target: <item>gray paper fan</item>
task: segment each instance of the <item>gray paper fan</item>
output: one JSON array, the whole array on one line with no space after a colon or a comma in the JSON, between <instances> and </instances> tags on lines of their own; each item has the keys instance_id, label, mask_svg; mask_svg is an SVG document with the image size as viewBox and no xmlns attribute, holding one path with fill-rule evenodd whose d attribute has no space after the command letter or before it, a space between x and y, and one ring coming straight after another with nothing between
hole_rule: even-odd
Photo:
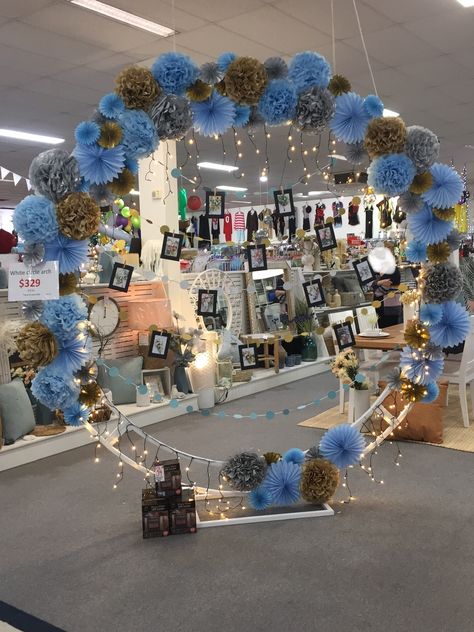
<instances>
[{"instance_id":1,"label":"gray paper fan","mask_svg":"<svg viewBox=\"0 0 474 632\"><path fill-rule=\"evenodd\" d=\"M38 320L42 314L43 304L41 301L27 301L22 304L21 308L23 317L27 320L34 321Z\"/></svg>"},{"instance_id":2,"label":"gray paper fan","mask_svg":"<svg viewBox=\"0 0 474 632\"><path fill-rule=\"evenodd\" d=\"M423 201L420 195L415 194L408 191L399 196L398 203L402 211L408 214L413 213L420 211L423 206Z\"/></svg>"},{"instance_id":3,"label":"gray paper fan","mask_svg":"<svg viewBox=\"0 0 474 632\"><path fill-rule=\"evenodd\" d=\"M208 62L201 66L199 75L199 79L205 83L210 85L214 85L221 81L224 77L224 73L218 67L217 63L213 62Z\"/></svg>"},{"instance_id":4,"label":"gray paper fan","mask_svg":"<svg viewBox=\"0 0 474 632\"><path fill-rule=\"evenodd\" d=\"M369 157L365 148L365 145L363 141L352 144L347 144L345 149L344 154L348 161L354 165L358 165L364 163L362 162L368 161Z\"/></svg>"},{"instance_id":5,"label":"gray paper fan","mask_svg":"<svg viewBox=\"0 0 474 632\"><path fill-rule=\"evenodd\" d=\"M24 265L31 268L40 265L44 261L45 253L45 247L43 243L36 243L34 244L25 244L24 248L23 261Z\"/></svg>"},{"instance_id":6,"label":"gray paper fan","mask_svg":"<svg viewBox=\"0 0 474 632\"><path fill-rule=\"evenodd\" d=\"M159 98L151 108L150 115L154 122L157 133L160 140L180 140L192 126L192 113L187 99L182 97L171 94L168 94Z\"/></svg>"}]
</instances>

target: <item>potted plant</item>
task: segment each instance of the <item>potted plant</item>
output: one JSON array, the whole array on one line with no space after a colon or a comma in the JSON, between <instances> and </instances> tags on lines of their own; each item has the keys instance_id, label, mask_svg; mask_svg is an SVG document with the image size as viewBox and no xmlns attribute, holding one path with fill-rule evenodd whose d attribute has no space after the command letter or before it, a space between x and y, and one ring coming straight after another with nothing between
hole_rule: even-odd
<instances>
[{"instance_id":1,"label":"potted plant","mask_svg":"<svg viewBox=\"0 0 474 632\"><path fill-rule=\"evenodd\" d=\"M314 322L312 310L307 304L305 300L300 299L296 299L295 304L295 315L294 322L296 326L298 334L302 337L302 348L301 353L303 362L311 362L316 360L318 356L317 351L317 343L314 334Z\"/></svg>"},{"instance_id":2,"label":"potted plant","mask_svg":"<svg viewBox=\"0 0 474 632\"><path fill-rule=\"evenodd\" d=\"M358 357L351 349L340 351L332 363L331 368L332 373L338 377L343 384L347 384L350 388L349 395L349 412L348 423L351 423L361 417L368 409L370 405L370 396L369 389L371 385L370 381L364 376L360 375L360 365Z\"/></svg>"}]
</instances>

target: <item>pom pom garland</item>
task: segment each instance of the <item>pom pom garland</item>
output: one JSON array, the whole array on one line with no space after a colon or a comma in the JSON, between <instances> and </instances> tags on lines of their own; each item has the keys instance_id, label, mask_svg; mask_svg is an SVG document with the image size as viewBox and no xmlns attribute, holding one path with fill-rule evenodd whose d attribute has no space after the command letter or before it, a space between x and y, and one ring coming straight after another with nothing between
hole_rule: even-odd
<instances>
[{"instance_id":1,"label":"pom pom garland","mask_svg":"<svg viewBox=\"0 0 474 632\"><path fill-rule=\"evenodd\" d=\"M316 458L308 461L303 465L300 485L301 495L304 500L313 504L320 505L329 501L333 496L337 488L339 481L339 472L336 466L328 460Z\"/></svg>"},{"instance_id":2,"label":"pom pom garland","mask_svg":"<svg viewBox=\"0 0 474 632\"><path fill-rule=\"evenodd\" d=\"M444 221L451 221L455 219L456 213L454 206L449 208L443 209L433 208L432 210L436 217Z\"/></svg>"},{"instance_id":3,"label":"pom pom garland","mask_svg":"<svg viewBox=\"0 0 474 632\"><path fill-rule=\"evenodd\" d=\"M443 241L436 244L430 245L427 248L427 256L429 261L434 264L447 262L451 254L451 249L447 241Z\"/></svg>"},{"instance_id":4,"label":"pom pom garland","mask_svg":"<svg viewBox=\"0 0 474 632\"><path fill-rule=\"evenodd\" d=\"M311 90L300 93L297 104L294 122L297 129L303 132L314 134L321 133L326 127L333 116L335 111L335 102L331 93L325 88L314 87Z\"/></svg>"},{"instance_id":5,"label":"pom pom garland","mask_svg":"<svg viewBox=\"0 0 474 632\"><path fill-rule=\"evenodd\" d=\"M421 399L421 403L432 403L438 398L439 394L439 388L436 382L433 382L426 384L426 395Z\"/></svg>"},{"instance_id":6,"label":"pom pom garland","mask_svg":"<svg viewBox=\"0 0 474 632\"><path fill-rule=\"evenodd\" d=\"M416 174L410 186L410 192L419 195L423 194L426 191L432 186L433 180L432 174L429 171Z\"/></svg>"},{"instance_id":7,"label":"pom pom garland","mask_svg":"<svg viewBox=\"0 0 474 632\"><path fill-rule=\"evenodd\" d=\"M431 326L430 332L433 343L443 348L456 346L464 341L470 330L470 315L462 305L454 301L448 301L442 305L443 313L441 320L437 323Z\"/></svg>"},{"instance_id":8,"label":"pom pom garland","mask_svg":"<svg viewBox=\"0 0 474 632\"><path fill-rule=\"evenodd\" d=\"M425 261L427 256L427 249L426 244L419 241L413 240L408 243L405 254L408 261L415 263L421 263Z\"/></svg>"},{"instance_id":9,"label":"pom pom garland","mask_svg":"<svg viewBox=\"0 0 474 632\"><path fill-rule=\"evenodd\" d=\"M218 57L217 62L218 69L223 73L225 73L230 65L237 57L236 53L230 52L224 52Z\"/></svg>"},{"instance_id":10,"label":"pom pom garland","mask_svg":"<svg viewBox=\"0 0 474 632\"><path fill-rule=\"evenodd\" d=\"M299 486L301 475L301 467L294 463L281 460L269 466L263 485L263 487L271 494L272 504L279 505L290 505L296 503L300 496Z\"/></svg>"},{"instance_id":11,"label":"pom pom garland","mask_svg":"<svg viewBox=\"0 0 474 632\"><path fill-rule=\"evenodd\" d=\"M306 51L297 54L293 57L289 65L288 72L288 79L295 85L296 89L300 92L316 86L324 89L328 86L331 76L331 72L330 65L324 57L312 51Z\"/></svg>"},{"instance_id":12,"label":"pom pom garland","mask_svg":"<svg viewBox=\"0 0 474 632\"><path fill-rule=\"evenodd\" d=\"M338 74L334 74L331 78L328 85L328 89L334 97L336 97L351 91L351 84L349 80L345 77Z\"/></svg>"},{"instance_id":13,"label":"pom pom garland","mask_svg":"<svg viewBox=\"0 0 474 632\"><path fill-rule=\"evenodd\" d=\"M26 325L19 330L16 341L16 345L21 359L27 364L34 368L47 365L52 362L57 355L58 349L55 337L47 327L41 323L36 321Z\"/></svg>"},{"instance_id":14,"label":"pom pom garland","mask_svg":"<svg viewBox=\"0 0 474 632\"><path fill-rule=\"evenodd\" d=\"M429 382L436 381L442 374L444 366L444 359L432 359L426 358L424 352L408 347L404 347L400 357L400 365L402 369L402 373L403 377L408 379L415 384L427 385Z\"/></svg>"},{"instance_id":15,"label":"pom pom garland","mask_svg":"<svg viewBox=\"0 0 474 632\"><path fill-rule=\"evenodd\" d=\"M423 208L418 212L408 216L408 226L415 239L426 244L435 244L445 240L452 229L452 224L436 217L429 206L426 203Z\"/></svg>"},{"instance_id":16,"label":"pom pom garland","mask_svg":"<svg viewBox=\"0 0 474 632\"><path fill-rule=\"evenodd\" d=\"M199 79L197 79L194 84L189 87L186 92L186 96L193 101L202 101L208 99L211 94L213 90L212 86L205 83Z\"/></svg>"},{"instance_id":17,"label":"pom pom garland","mask_svg":"<svg viewBox=\"0 0 474 632\"><path fill-rule=\"evenodd\" d=\"M52 410L58 408L63 410L74 404L78 397L79 389L72 377L62 376L52 371L48 366L40 370L32 382L31 392L39 401Z\"/></svg>"},{"instance_id":18,"label":"pom pom garland","mask_svg":"<svg viewBox=\"0 0 474 632\"><path fill-rule=\"evenodd\" d=\"M402 379L400 367L395 367L389 371L385 378L388 386L392 390L400 390L402 383Z\"/></svg>"},{"instance_id":19,"label":"pom pom garland","mask_svg":"<svg viewBox=\"0 0 474 632\"><path fill-rule=\"evenodd\" d=\"M83 121L76 127L75 132L75 139L78 144L90 145L96 143L99 138L100 134L100 128L98 124L92 121Z\"/></svg>"},{"instance_id":20,"label":"pom pom garland","mask_svg":"<svg viewBox=\"0 0 474 632\"><path fill-rule=\"evenodd\" d=\"M75 158L65 151L60 149L50 149L41 153L33 159L29 171L29 178L33 188L36 193L45 197L54 202L57 202L69 193L75 190L76 186L80 179L79 166Z\"/></svg>"},{"instance_id":21,"label":"pom pom garland","mask_svg":"<svg viewBox=\"0 0 474 632\"><path fill-rule=\"evenodd\" d=\"M246 125L249 121L251 110L250 106L239 105L235 105L235 115L233 123L234 127L242 127Z\"/></svg>"},{"instance_id":22,"label":"pom pom garland","mask_svg":"<svg viewBox=\"0 0 474 632\"><path fill-rule=\"evenodd\" d=\"M364 100L364 108L370 117L371 118L377 118L383 116L384 107L383 103L379 97L375 95L368 95ZM397 117L389 117L385 120L389 120Z\"/></svg>"},{"instance_id":23,"label":"pom pom garland","mask_svg":"<svg viewBox=\"0 0 474 632\"><path fill-rule=\"evenodd\" d=\"M430 171L433 178L433 186L425 192L422 196L425 202L433 207L440 208L448 208L454 206L460 198L464 187L461 177L454 169L447 165L439 163L436 163L431 166Z\"/></svg>"},{"instance_id":24,"label":"pom pom garland","mask_svg":"<svg viewBox=\"0 0 474 632\"><path fill-rule=\"evenodd\" d=\"M176 140L181 139L192 126L192 112L188 101L183 97L172 95L165 95L156 101L151 110L150 115L153 121L159 138L163 140Z\"/></svg>"},{"instance_id":25,"label":"pom pom garland","mask_svg":"<svg viewBox=\"0 0 474 632\"><path fill-rule=\"evenodd\" d=\"M288 67L285 61L280 57L275 57L268 58L264 63L264 66L269 80L283 79L287 77L288 73Z\"/></svg>"},{"instance_id":26,"label":"pom pom garland","mask_svg":"<svg viewBox=\"0 0 474 632\"><path fill-rule=\"evenodd\" d=\"M95 184L90 186L89 190L89 194L91 198L95 200L100 207L111 205L115 198L115 196L105 184L97 185Z\"/></svg>"},{"instance_id":27,"label":"pom pom garland","mask_svg":"<svg viewBox=\"0 0 474 632\"><path fill-rule=\"evenodd\" d=\"M125 110L125 105L123 101L117 94L113 93L109 93L102 97L99 103L99 111L105 118L110 119L118 119Z\"/></svg>"},{"instance_id":28,"label":"pom pom garland","mask_svg":"<svg viewBox=\"0 0 474 632\"><path fill-rule=\"evenodd\" d=\"M225 133L232 125L235 115L235 107L233 101L214 92L207 101L193 103L192 107L195 127L202 135L207 136L219 135Z\"/></svg>"},{"instance_id":29,"label":"pom pom garland","mask_svg":"<svg viewBox=\"0 0 474 632\"><path fill-rule=\"evenodd\" d=\"M414 125L407 128L407 137L405 147L405 152L412 161L418 173L426 171L438 159L440 143L436 135L429 129L419 126Z\"/></svg>"},{"instance_id":30,"label":"pom pom garland","mask_svg":"<svg viewBox=\"0 0 474 632\"><path fill-rule=\"evenodd\" d=\"M365 109L363 99L357 94L353 92L348 92L336 98L335 103L335 113L330 123L330 128L338 139L346 143L351 144L363 141L370 118Z\"/></svg>"},{"instance_id":31,"label":"pom pom garland","mask_svg":"<svg viewBox=\"0 0 474 632\"><path fill-rule=\"evenodd\" d=\"M302 464L305 459L305 453L301 450L297 448L293 448L285 452L283 456L283 460L289 462L297 464Z\"/></svg>"},{"instance_id":32,"label":"pom pom garland","mask_svg":"<svg viewBox=\"0 0 474 632\"><path fill-rule=\"evenodd\" d=\"M100 215L100 210L96 203L85 193L71 193L58 204L57 211L57 217L59 228L62 234L71 239L78 240L88 239L98 231Z\"/></svg>"},{"instance_id":33,"label":"pom pom garland","mask_svg":"<svg viewBox=\"0 0 474 632\"><path fill-rule=\"evenodd\" d=\"M408 214L418 212L423 207L424 203L421 196L414 194L408 191L400 195L398 202L400 209L404 212Z\"/></svg>"},{"instance_id":34,"label":"pom pom garland","mask_svg":"<svg viewBox=\"0 0 474 632\"><path fill-rule=\"evenodd\" d=\"M272 503L272 495L264 486L260 486L250 492L248 497L250 506L256 510L261 511L269 507Z\"/></svg>"},{"instance_id":35,"label":"pom pom garland","mask_svg":"<svg viewBox=\"0 0 474 632\"><path fill-rule=\"evenodd\" d=\"M262 96L268 81L267 73L263 65L258 60L251 57L239 57L232 61L228 66L224 80L226 92L228 96L239 104L250 105L256 105Z\"/></svg>"},{"instance_id":36,"label":"pom pom garland","mask_svg":"<svg viewBox=\"0 0 474 632\"><path fill-rule=\"evenodd\" d=\"M145 157L153 152L157 147L159 141L151 118L144 112L140 110L127 110L121 114L119 121L123 131L122 145L126 156L136 159Z\"/></svg>"},{"instance_id":37,"label":"pom pom garland","mask_svg":"<svg viewBox=\"0 0 474 632\"><path fill-rule=\"evenodd\" d=\"M430 326L438 323L441 319L443 314L443 310L441 304L436 304L429 303L421 305L419 315L422 322Z\"/></svg>"},{"instance_id":38,"label":"pom pom garland","mask_svg":"<svg viewBox=\"0 0 474 632\"><path fill-rule=\"evenodd\" d=\"M112 121L107 121L103 123L100 129L100 136L98 140L98 144L102 147L106 148L110 148L114 147L119 144L122 138L122 129L116 122Z\"/></svg>"},{"instance_id":39,"label":"pom pom garland","mask_svg":"<svg viewBox=\"0 0 474 632\"><path fill-rule=\"evenodd\" d=\"M320 452L322 456L330 461L339 468L342 469L355 464L360 460L363 451L365 447L365 441L360 432L349 424L340 424L332 428L325 433L322 438L319 445Z\"/></svg>"},{"instance_id":40,"label":"pom pom garland","mask_svg":"<svg viewBox=\"0 0 474 632\"><path fill-rule=\"evenodd\" d=\"M185 93L186 89L194 83L198 77L199 70L189 57L181 53L175 52L167 52L159 56L153 63L151 71L154 77L164 92L181 96Z\"/></svg>"},{"instance_id":41,"label":"pom pom garland","mask_svg":"<svg viewBox=\"0 0 474 632\"><path fill-rule=\"evenodd\" d=\"M454 229L447 235L446 240L452 251L455 251L459 249L462 242L462 238L461 235L458 230Z\"/></svg>"},{"instance_id":42,"label":"pom pom garland","mask_svg":"<svg viewBox=\"0 0 474 632\"><path fill-rule=\"evenodd\" d=\"M70 239L58 233L55 239L47 243L45 247L45 259L48 261L58 261L60 273L65 274L73 272L79 269L80 265L88 259L88 240L79 241Z\"/></svg>"},{"instance_id":43,"label":"pom pom garland","mask_svg":"<svg viewBox=\"0 0 474 632\"><path fill-rule=\"evenodd\" d=\"M50 200L45 197L37 195L29 195L20 202L15 209L13 215L13 225L20 238L27 242L34 243L48 241L53 239L57 236L58 228L54 204Z\"/></svg>"},{"instance_id":44,"label":"pom pom garland","mask_svg":"<svg viewBox=\"0 0 474 632\"><path fill-rule=\"evenodd\" d=\"M76 292L77 284L78 281L76 275L73 273L66 274L59 274L59 292L61 296L72 294Z\"/></svg>"},{"instance_id":45,"label":"pom pom garland","mask_svg":"<svg viewBox=\"0 0 474 632\"><path fill-rule=\"evenodd\" d=\"M100 386L95 382L88 382L81 385L79 397L79 401L84 404L88 407L92 407L99 401L102 396L102 390ZM87 367L83 370L87 371ZM90 378L89 374L87 377Z\"/></svg>"},{"instance_id":46,"label":"pom pom garland","mask_svg":"<svg viewBox=\"0 0 474 632\"><path fill-rule=\"evenodd\" d=\"M368 161L369 157L366 151L364 142L362 141L355 143L351 144L347 144L345 150L344 154L348 161L354 165L358 165Z\"/></svg>"},{"instance_id":47,"label":"pom pom garland","mask_svg":"<svg viewBox=\"0 0 474 632\"><path fill-rule=\"evenodd\" d=\"M408 346L412 347L419 350L424 349L430 340L430 333L426 326L418 320L410 320L406 325L404 333L404 339Z\"/></svg>"},{"instance_id":48,"label":"pom pom garland","mask_svg":"<svg viewBox=\"0 0 474 632\"><path fill-rule=\"evenodd\" d=\"M135 184L135 177L131 171L125 168L109 185L110 190L116 195L121 196L128 194L133 188Z\"/></svg>"},{"instance_id":49,"label":"pom pom garland","mask_svg":"<svg viewBox=\"0 0 474 632\"><path fill-rule=\"evenodd\" d=\"M262 115L268 124L273 125L279 125L293 118L295 112L297 100L296 90L290 82L284 79L277 79L269 82L258 104L259 110Z\"/></svg>"},{"instance_id":50,"label":"pom pom garland","mask_svg":"<svg viewBox=\"0 0 474 632\"><path fill-rule=\"evenodd\" d=\"M423 300L427 303L441 303L456 299L462 288L462 276L459 269L453 263L445 263L428 266L425 270L423 282Z\"/></svg>"},{"instance_id":51,"label":"pom pom garland","mask_svg":"<svg viewBox=\"0 0 474 632\"><path fill-rule=\"evenodd\" d=\"M263 457L268 465L270 465L275 462L279 461L282 457L283 456L279 453L273 452L266 452L268 453L264 453Z\"/></svg>"},{"instance_id":52,"label":"pom pom garland","mask_svg":"<svg viewBox=\"0 0 474 632\"><path fill-rule=\"evenodd\" d=\"M59 341L58 353L53 362L49 365L52 370L62 375L71 375L78 371L90 361L91 357L91 343L89 338L82 333L74 337L63 339Z\"/></svg>"},{"instance_id":53,"label":"pom pom garland","mask_svg":"<svg viewBox=\"0 0 474 632\"><path fill-rule=\"evenodd\" d=\"M420 384L415 384L409 380L403 378L401 388L401 392L403 397L410 402L415 403L420 401L428 395L428 387Z\"/></svg>"},{"instance_id":54,"label":"pom pom garland","mask_svg":"<svg viewBox=\"0 0 474 632\"><path fill-rule=\"evenodd\" d=\"M131 66L123 69L115 79L116 87L116 92L127 108L135 108L147 110L158 96L160 92L160 88L154 78L151 72L147 68L135 66Z\"/></svg>"},{"instance_id":55,"label":"pom pom garland","mask_svg":"<svg viewBox=\"0 0 474 632\"><path fill-rule=\"evenodd\" d=\"M45 302L43 312L41 318L41 322L60 340L66 339L77 336L77 325L88 318L88 313L87 308L84 302L78 295L74 294Z\"/></svg>"},{"instance_id":56,"label":"pom pom garland","mask_svg":"<svg viewBox=\"0 0 474 632\"><path fill-rule=\"evenodd\" d=\"M265 478L266 466L265 460L253 453L244 452L235 455L228 460L221 471L221 474L231 488L240 491L249 491L259 486Z\"/></svg>"},{"instance_id":57,"label":"pom pom garland","mask_svg":"<svg viewBox=\"0 0 474 632\"><path fill-rule=\"evenodd\" d=\"M408 157L403 154L389 154L380 157L373 160L368 170L368 184L373 187L376 193L394 196L404 193L409 187L415 174L415 169Z\"/></svg>"},{"instance_id":58,"label":"pom pom garland","mask_svg":"<svg viewBox=\"0 0 474 632\"><path fill-rule=\"evenodd\" d=\"M84 405L79 402L77 402L63 410L64 420L67 425L75 426L79 426L88 420L91 411Z\"/></svg>"},{"instance_id":59,"label":"pom pom garland","mask_svg":"<svg viewBox=\"0 0 474 632\"><path fill-rule=\"evenodd\" d=\"M211 85L211 86L216 84L223 79L224 75L224 71L220 71L218 64L214 62L209 62L202 65L199 72L199 78L203 83Z\"/></svg>"},{"instance_id":60,"label":"pom pom garland","mask_svg":"<svg viewBox=\"0 0 474 632\"><path fill-rule=\"evenodd\" d=\"M86 146L82 145L76 145L73 153L79 165L80 172L83 178L93 184L105 184L117 176L123 168L125 159L123 147L120 145L111 149L105 149L97 145Z\"/></svg>"},{"instance_id":61,"label":"pom pom garland","mask_svg":"<svg viewBox=\"0 0 474 632\"><path fill-rule=\"evenodd\" d=\"M392 153L402 153L406 138L406 128L402 119L398 117L390 117L386 118L380 117L371 120L368 125L365 137L365 146L369 155L371 158Z\"/></svg>"}]
</instances>

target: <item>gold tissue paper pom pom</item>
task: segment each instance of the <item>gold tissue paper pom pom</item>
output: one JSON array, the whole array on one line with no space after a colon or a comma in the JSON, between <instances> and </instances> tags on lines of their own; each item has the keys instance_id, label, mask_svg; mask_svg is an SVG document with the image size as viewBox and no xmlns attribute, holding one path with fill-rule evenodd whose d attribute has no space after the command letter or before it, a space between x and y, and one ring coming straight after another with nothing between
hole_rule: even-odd
<instances>
[{"instance_id":1,"label":"gold tissue paper pom pom","mask_svg":"<svg viewBox=\"0 0 474 632\"><path fill-rule=\"evenodd\" d=\"M342 75L336 74L332 76L332 77L328 85L328 90L336 97L348 92L352 89L350 81Z\"/></svg>"},{"instance_id":2,"label":"gold tissue paper pom pom","mask_svg":"<svg viewBox=\"0 0 474 632\"><path fill-rule=\"evenodd\" d=\"M263 456L268 466L279 461L282 457L283 456L279 453L273 452L265 452Z\"/></svg>"},{"instance_id":3,"label":"gold tissue paper pom pom","mask_svg":"<svg viewBox=\"0 0 474 632\"><path fill-rule=\"evenodd\" d=\"M16 344L21 358L24 362L33 367L44 366L52 362L58 353L58 349L55 337L49 329L41 323L37 322L33 322L23 327L18 333Z\"/></svg>"},{"instance_id":4,"label":"gold tissue paper pom pom","mask_svg":"<svg viewBox=\"0 0 474 632\"><path fill-rule=\"evenodd\" d=\"M124 168L122 172L115 178L112 181L108 186L111 191L115 194L121 196L128 194L133 188L135 184L135 177L132 172L128 168Z\"/></svg>"},{"instance_id":5,"label":"gold tissue paper pom pom","mask_svg":"<svg viewBox=\"0 0 474 632\"><path fill-rule=\"evenodd\" d=\"M428 391L426 386L420 384L416 384L407 379L402 379L401 387L401 391L403 398L411 402L419 402L427 395Z\"/></svg>"},{"instance_id":6,"label":"gold tissue paper pom pom","mask_svg":"<svg viewBox=\"0 0 474 632\"><path fill-rule=\"evenodd\" d=\"M65 274L59 274L59 292L61 296L68 295L76 292L77 285L78 281L76 275L73 273L69 273Z\"/></svg>"},{"instance_id":7,"label":"gold tissue paper pom pom","mask_svg":"<svg viewBox=\"0 0 474 632\"><path fill-rule=\"evenodd\" d=\"M450 208L443 209L433 208L432 211L436 217L442 220L447 221L451 221L455 218L456 212L454 207L450 207Z\"/></svg>"},{"instance_id":8,"label":"gold tissue paper pom pom","mask_svg":"<svg viewBox=\"0 0 474 632\"><path fill-rule=\"evenodd\" d=\"M100 209L93 199L87 193L78 192L70 194L58 203L57 208L57 218L60 232L68 238L76 240L84 240L89 238L98 231L100 216Z\"/></svg>"},{"instance_id":9,"label":"gold tissue paper pom pom","mask_svg":"<svg viewBox=\"0 0 474 632\"><path fill-rule=\"evenodd\" d=\"M99 385L95 382L90 382L92 383L85 384L81 386L79 397L79 401L85 405L90 408L98 402L102 395L102 391Z\"/></svg>"},{"instance_id":10,"label":"gold tissue paper pom pom","mask_svg":"<svg viewBox=\"0 0 474 632\"><path fill-rule=\"evenodd\" d=\"M239 104L249 105L253 105L257 104L265 89L268 82L268 78L266 70L263 64L259 61L251 57L238 57L229 65L224 79L227 95Z\"/></svg>"},{"instance_id":11,"label":"gold tissue paper pom pom","mask_svg":"<svg viewBox=\"0 0 474 632\"><path fill-rule=\"evenodd\" d=\"M313 504L321 504L330 500L336 491L339 481L339 472L336 466L326 459L316 458L308 461L303 465L300 485L301 495L304 500Z\"/></svg>"},{"instance_id":12,"label":"gold tissue paper pom pom","mask_svg":"<svg viewBox=\"0 0 474 632\"><path fill-rule=\"evenodd\" d=\"M189 99L193 101L203 101L209 98L213 90L212 86L209 85L198 79L198 80L187 89L186 94Z\"/></svg>"},{"instance_id":13,"label":"gold tissue paper pom pom","mask_svg":"<svg viewBox=\"0 0 474 632\"><path fill-rule=\"evenodd\" d=\"M429 330L418 320L412 320L407 323L405 328L404 337L406 344L414 348L419 349L424 348L429 341L430 337Z\"/></svg>"},{"instance_id":14,"label":"gold tissue paper pom pom","mask_svg":"<svg viewBox=\"0 0 474 632\"><path fill-rule=\"evenodd\" d=\"M161 90L150 71L146 68L135 66L130 66L120 72L115 81L117 95L121 97L124 103L127 108L135 108L147 110L160 94Z\"/></svg>"},{"instance_id":15,"label":"gold tissue paper pom pom","mask_svg":"<svg viewBox=\"0 0 474 632\"><path fill-rule=\"evenodd\" d=\"M227 96L226 85L225 86L225 81L224 79L220 81L214 86L214 87L217 92L222 96Z\"/></svg>"},{"instance_id":16,"label":"gold tissue paper pom pom","mask_svg":"<svg viewBox=\"0 0 474 632\"><path fill-rule=\"evenodd\" d=\"M365 146L370 157L372 158L386 154L403 152L407 135L407 131L403 120L399 117L378 117L371 120L368 125L365 140Z\"/></svg>"},{"instance_id":17,"label":"gold tissue paper pom pom","mask_svg":"<svg viewBox=\"0 0 474 632\"><path fill-rule=\"evenodd\" d=\"M121 127L115 122L111 121L106 121L101 127L101 131L100 136L97 142L101 147L106 148L112 148L119 144L122 139L122 135L123 135Z\"/></svg>"},{"instance_id":18,"label":"gold tissue paper pom pom","mask_svg":"<svg viewBox=\"0 0 474 632\"><path fill-rule=\"evenodd\" d=\"M409 191L417 195L421 195L429 189L430 189L433 183L433 178L431 173L428 171L415 175L415 176L410 186Z\"/></svg>"},{"instance_id":19,"label":"gold tissue paper pom pom","mask_svg":"<svg viewBox=\"0 0 474 632\"><path fill-rule=\"evenodd\" d=\"M427 254L428 260L432 263L436 264L441 263L448 261L451 253L451 249L449 245L446 241L445 241L430 245L427 248Z\"/></svg>"}]
</instances>

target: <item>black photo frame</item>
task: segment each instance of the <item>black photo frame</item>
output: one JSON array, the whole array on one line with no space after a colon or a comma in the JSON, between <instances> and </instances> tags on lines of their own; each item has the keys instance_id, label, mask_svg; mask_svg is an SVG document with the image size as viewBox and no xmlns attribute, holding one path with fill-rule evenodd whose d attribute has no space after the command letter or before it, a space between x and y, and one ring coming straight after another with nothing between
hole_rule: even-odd
<instances>
[{"instance_id":1,"label":"black photo frame","mask_svg":"<svg viewBox=\"0 0 474 632\"><path fill-rule=\"evenodd\" d=\"M280 190L274 190L273 195L277 214L281 216L287 216L294 215L296 211L293 198L293 193L291 188ZM286 205L284 202L285 197L287 200Z\"/></svg>"},{"instance_id":2,"label":"black photo frame","mask_svg":"<svg viewBox=\"0 0 474 632\"><path fill-rule=\"evenodd\" d=\"M239 354L240 366L242 370L246 370L250 369L257 368L258 364L258 359L257 344L253 342L252 344L242 345L239 346Z\"/></svg>"},{"instance_id":3,"label":"black photo frame","mask_svg":"<svg viewBox=\"0 0 474 632\"><path fill-rule=\"evenodd\" d=\"M314 280L303 283L303 288L307 304L310 307L314 307L324 305L326 301L321 280L319 279L314 279Z\"/></svg>"},{"instance_id":4,"label":"black photo frame","mask_svg":"<svg viewBox=\"0 0 474 632\"><path fill-rule=\"evenodd\" d=\"M323 225L315 228L315 230L318 243L321 252L333 249L337 247L337 243L335 235L333 223L327 223Z\"/></svg>"},{"instance_id":5,"label":"black photo frame","mask_svg":"<svg viewBox=\"0 0 474 632\"><path fill-rule=\"evenodd\" d=\"M179 261L184 241L184 235L180 233L165 232L163 241L162 250L159 258L172 261Z\"/></svg>"},{"instance_id":6,"label":"black photo frame","mask_svg":"<svg viewBox=\"0 0 474 632\"><path fill-rule=\"evenodd\" d=\"M376 278L375 272L373 271L367 256L357 261L353 261L352 264L357 276L360 285L362 289L366 286L372 283Z\"/></svg>"},{"instance_id":7,"label":"black photo frame","mask_svg":"<svg viewBox=\"0 0 474 632\"><path fill-rule=\"evenodd\" d=\"M114 290L126 293L128 290L131 280L134 267L124 264L116 262L114 265L108 287Z\"/></svg>"},{"instance_id":8,"label":"black photo frame","mask_svg":"<svg viewBox=\"0 0 474 632\"><path fill-rule=\"evenodd\" d=\"M171 338L171 334L166 332L156 331L152 331L151 336L148 352L148 356L156 358L166 359L168 354Z\"/></svg>"},{"instance_id":9,"label":"black photo frame","mask_svg":"<svg viewBox=\"0 0 474 632\"><path fill-rule=\"evenodd\" d=\"M249 268L249 272L254 272L258 271L267 270L267 266L266 247L264 244L259 244L246 247Z\"/></svg>"},{"instance_id":10,"label":"black photo frame","mask_svg":"<svg viewBox=\"0 0 474 632\"><path fill-rule=\"evenodd\" d=\"M206 214L211 218L224 218L225 206L225 192L221 191L206 191L206 200L205 204Z\"/></svg>"},{"instance_id":11,"label":"black photo frame","mask_svg":"<svg viewBox=\"0 0 474 632\"><path fill-rule=\"evenodd\" d=\"M197 314L201 316L211 316L215 317L217 313L218 290L204 289L199 289L198 294ZM210 299L207 297L212 297L212 301L210 303Z\"/></svg>"},{"instance_id":12,"label":"black photo frame","mask_svg":"<svg viewBox=\"0 0 474 632\"><path fill-rule=\"evenodd\" d=\"M341 350L355 346L355 338L351 323L347 321L333 326L339 350Z\"/></svg>"}]
</instances>

